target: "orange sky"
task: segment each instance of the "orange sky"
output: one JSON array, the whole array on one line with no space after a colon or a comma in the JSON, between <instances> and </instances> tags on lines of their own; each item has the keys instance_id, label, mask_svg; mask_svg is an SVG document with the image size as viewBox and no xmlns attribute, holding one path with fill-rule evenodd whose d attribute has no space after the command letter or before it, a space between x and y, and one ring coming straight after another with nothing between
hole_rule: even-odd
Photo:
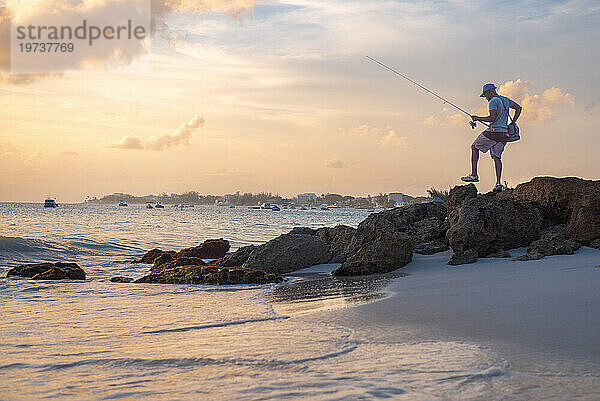
<instances>
[{"instance_id":1,"label":"orange sky","mask_svg":"<svg viewBox=\"0 0 600 401\"><path fill-rule=\"evenodd\" d=\"M346 1L290 1L282 2L216 1L199 4L182 0L156 16L169 27L158 31L147 53L117 67L105 65L96 71L70 69L58 75L33 77L24 81L4 70L0 78L0 201L37 201L52 195L62 202L82 201L85 197L117 192L141 194L195 190L205 194L269 191L289 196L302 192L331 192L359 195L394 192L423 195L429 187L447 188L459 183L458 177L469 172L469 145L479 131L469 129L466 117L365 59L366 54L377 57L470 110L481 113L487 108L485 100L478 97L482 84L489 81L502 85L499 92L523 104L522 141L508 146L504 156L506 180L513 185L537 175L572 175L598 179L600 170L600 140L594 118L598 113L598 53L585 45L599 36L598 12L591 2L524 3L517 11L523 15L503 23L514 8L494 10L487 30L470 22L483 8L450 1L442 7L416 2ZM494 180L491 160L485 154L481 160L481 191L490 189ZM504 41L487 50L500 34ZM95 0L101 7L110 0Z\"/></svg>"}]
</instances>

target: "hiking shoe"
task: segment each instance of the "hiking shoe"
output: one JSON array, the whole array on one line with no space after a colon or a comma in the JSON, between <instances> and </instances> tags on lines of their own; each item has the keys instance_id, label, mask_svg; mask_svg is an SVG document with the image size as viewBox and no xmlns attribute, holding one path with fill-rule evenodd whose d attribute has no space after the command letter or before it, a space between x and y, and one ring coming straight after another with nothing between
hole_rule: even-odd
<instances>
[{"instance_id":1,"label":"hiking shoe","mask_svg":"<svg viewBox=\"0 0 600 401\"><path fill-rule=\"evenodd\" d=\"M501 185L499 184L494 187L493 192L499 192L503 191L504 187Z\"/></svg>"},{"instance_id":2,"label":"hiking shoe","mask_svg":"<svg viewBox=\"0 0 600 401\"><path fill-rule=\"evenodd\" d=\"M464 182L479 182L479 178L476 176L470 175L468 175L460 178Z\"/></svg>"}]
</instances>

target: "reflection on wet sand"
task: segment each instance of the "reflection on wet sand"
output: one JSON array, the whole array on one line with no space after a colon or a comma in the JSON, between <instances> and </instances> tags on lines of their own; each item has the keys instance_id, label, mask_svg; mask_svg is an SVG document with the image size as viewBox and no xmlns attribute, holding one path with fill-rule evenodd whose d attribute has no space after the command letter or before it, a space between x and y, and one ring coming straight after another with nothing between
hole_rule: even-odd
<instances>
[{"instance_id":1,"label":"reflection on wet sand","mask_svg":"<svg viewBox=\"0 0 600 401\"><path fill-rule=\"evenodd\" d=\"M278 313L285 314L299 314L323 310L329 310L376 301L387 297L389 293L386 289L392 279L407 276L404 273L395 272L381 275L354 277L336 277L329 274L317 273L296 273L291 281L286 284L278 286L267 292L265 296L271 303Z\"/></svg>"}]
</instances>

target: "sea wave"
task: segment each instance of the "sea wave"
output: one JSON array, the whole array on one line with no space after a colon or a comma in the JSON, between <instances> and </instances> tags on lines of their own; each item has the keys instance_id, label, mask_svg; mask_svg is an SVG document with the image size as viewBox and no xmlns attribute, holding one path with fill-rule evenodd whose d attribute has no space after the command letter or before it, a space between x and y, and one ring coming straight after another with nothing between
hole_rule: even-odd
<instances>
[{"instance_id":1,"label":"sea wave","mask_svg":"<svg viewBox=\"0 0 600 401\"><path fill-rule=\"evenodd\" d=\"M84 258L112 258L119 257L123 258L141 254L144 250L135 246L123 244L113 241L100 242L95 240L84 238L74 237L62 238L60 242L51 240L30 238L0 236L0 257L3 265L8 266L23 262L57 261L68 259L73 259L78 260Z\"/></svg>"}]
</instances>

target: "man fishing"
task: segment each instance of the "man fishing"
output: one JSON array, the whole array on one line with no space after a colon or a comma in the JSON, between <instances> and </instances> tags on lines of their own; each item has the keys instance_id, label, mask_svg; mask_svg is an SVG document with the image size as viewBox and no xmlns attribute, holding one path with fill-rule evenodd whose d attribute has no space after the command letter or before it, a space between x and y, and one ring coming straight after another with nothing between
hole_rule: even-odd
<instances>
[{"instance_id":1,"label":"man fishing","mask_svg":"<svg viewBox=\"0 0 600 401\"><path fill-rule=\"evenodd\" d=\"M515 114L511 121L514 123L518 120L522 110L521 106L507 97L499 95L496 91L496 87L493 83L488 83L483 86L481 97L485 97L489 103L489 115L485 117L471 115L473 122L477 121L491 123L487 129L478 136L471 146L472 151L471 160L471 165L472 169L471 174L460 179L465 182L479 182L478 169L479 151L486 152L490 151L490 154L494 162L497 181L493 191L502 191L503 187L501 183L502 165L501 157L508 139L508 130L509 108L515 109Z\"/></svg>"}]
</instances>

